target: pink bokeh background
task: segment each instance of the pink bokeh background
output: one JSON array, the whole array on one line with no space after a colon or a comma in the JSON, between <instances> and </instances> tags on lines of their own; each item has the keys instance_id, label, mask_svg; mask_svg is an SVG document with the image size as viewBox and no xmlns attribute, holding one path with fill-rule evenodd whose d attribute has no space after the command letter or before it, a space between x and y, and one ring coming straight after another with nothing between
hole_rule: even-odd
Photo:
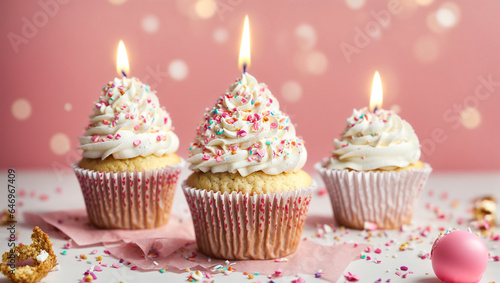
<instances>
[{"instance_id":1,"label":"pink bokeh background","mask_svg":"<svg viewBox=\"0 0 500 283\"><path fill-rule=\"evenodd\" d=\"M338 136L353 108L368 106L372 78L375 70L379 70L384 88L384 108L397 110L415 129L423 146L423 159L439 171L449 170L496 171L500 170L500 118L498 111L500 104L500 21L500 1L459 1L415 0L368 1L358 0L336 1L289 1L205 0L149 1L129 0L56 0L22 1L7 0L0 2L0 50L2 97L0 117L3 122L2 155L0 167L57 169L66 166L79 157L77 136L82 135L94 102L99 96L101 87L116 76L115 65L117 45L120 39L125 41L131 66L131 75L141 78L157 90L160 101L167 108L181 142L179 154L187 158L187 149L206 107L210 107L242 71L236 67L244 17L247 13L250 18L252 49L252 63L248 71L260 81L266 83L297 126L297 131L305 140L309 155L306 170L312 171L313 164L329 154L333 147L332 140ZM353 53L348 57L342 49L349 48ZM393 13L387 6L398 8L399 13Z\"/></svg>"}]
</instances>

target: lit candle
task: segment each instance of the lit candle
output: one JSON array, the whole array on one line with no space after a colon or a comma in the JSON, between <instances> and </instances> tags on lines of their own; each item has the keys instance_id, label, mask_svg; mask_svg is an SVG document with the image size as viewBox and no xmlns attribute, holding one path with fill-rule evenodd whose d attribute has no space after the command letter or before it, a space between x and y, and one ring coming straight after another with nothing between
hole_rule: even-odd
<instances>
[{"instance_id":1,"label":"lit candle","mask_svg":"<svg viewBox=\"0 0 500 283\"><path fill-rule=\"evenodd\" d=\"M250 40L249 23L248 14L245 19L242 37L239 56L239 62L238 66L243 69L243 73L246 73L246 69L250 66L251 57L250 52Z\"/></svg>"},{"instance_id":2,"label":"lit candle","mask_svg":"<svg viewBox=\"0 0 500 283\"><path fill-rule=\"evenodd\" d=\"M127 53L125 47L125 46L122 40L121 39L118 46L117 59L117 72L119 76L122 75L127 78L127 72L128 74L130 69L129 67L129 63Z\"/></svg>"},{"instance_id":3,"label":"lit candle","mask_svg":"<svg viewBox=\"0 0 500 283\"><path fill-rule=\"evenodd\" d=\"M369 105L370 111L371 111L376 114L377 110L381 109L383 100L383 90L381 81L380 76L378 71L376 71L373 79L371 95L370 100L370 107Z\"/></svg>"}]
</instances>

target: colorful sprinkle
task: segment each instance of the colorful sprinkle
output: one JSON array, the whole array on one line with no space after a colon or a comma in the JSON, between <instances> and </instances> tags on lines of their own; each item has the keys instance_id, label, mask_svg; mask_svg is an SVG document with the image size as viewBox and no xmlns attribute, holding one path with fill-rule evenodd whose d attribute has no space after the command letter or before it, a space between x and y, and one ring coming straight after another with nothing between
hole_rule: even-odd
<instances>
[{"instance_id":1,"label":"colorful sprinkle","mask_svg":"<svg viewBox=\"0 0 500 283\"><path fill-rule=\"evenodd\" d=\"M347 281L351 282L358 281L360 280L360 276L359 275L355 275L350 272L346 272L345 274L344 272L344 277L345 277Z\"/></svg>"},{"instance_id":2,"label":"colorful sprinkle","mask_svg":"<svg viewBox=\"0 0 500 283\"><path fill-rule=\"evenodd\" d=\"M266 152L266 150L264 149L260 149L256 150L257 153L261 158L265 156Z\"/></svg>"}]
</instances>

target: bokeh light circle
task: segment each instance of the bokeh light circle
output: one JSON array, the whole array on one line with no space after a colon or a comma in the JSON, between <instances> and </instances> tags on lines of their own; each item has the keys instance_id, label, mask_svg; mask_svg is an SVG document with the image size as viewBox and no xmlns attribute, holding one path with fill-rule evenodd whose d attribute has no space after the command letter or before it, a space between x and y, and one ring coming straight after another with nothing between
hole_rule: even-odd
<instances>
[{"instance_id":1,"label":"bokeh light circle","mask_svg":"<svg viewBox=\"0 0 500 283\"><path fill-rule=\"evenodd\" d=\"M477 108L471 107L467 107L462 110L460 114L461 122L464 127L468 129L474 129L478 127L480 125L481 121L481 115Z\"/></svg>"},{"instance_id":2,"label":"bokeh light circle","mask_svg":"<svg viewBox=\"0 0 500 283\"><path fill-rule=\"evenodd\" d=\"M420 5L421 6L427 6L433 3L435 1L433 0L415 0L416 4Z\"/></svg>"},{"instance_id":3,"label":"bokeh light circle","mask_svg":"<svg viewBox=\"0 0 500 283\"><path fill-rule=\"evenodd\" d=\"M146 32L152 34L157 32L159 28L160 22L159 24L159 20L156 16L152 15L148 15L143 18L141 22L142 29Z\"/></svg>"},{"instance_id":4,"label":"bokeh light circle","mask_svg":"<svg viewBox=\"0 0 500 283\"><path fill-rule=\"evenodd\" d=\"M28 100L24 99L16 99L12 105L11 110L14 117L19 120L25 120L30 117L32 108L31 109L31 105Z\"/></svg>"},{"instance_id":5,"label":"bokeh light circle","mask_svg":"<svg viewBox=\"0 0 500 283\"><path fill-rule=\"evenodd\" d=\"M395 104L396 105L391 105L393 106L389 109L392 111L397 114L401 112L401 107L399 105Z\"/></svg>"},{"instance_id":6,"label":"bokeh light circle","mask_svg":"<svg viewBox=\"0 0 500 283\"><path fill-rule=\"evenodd\" d=\"M169 64L169 68L168 68L170 76L175 80L182 80L186 78L188 73L188 67L186 63L182 60L178 59L176 59Z\"/></svg>"},{"instance_id":7,"label":"bokeh light circle","mask_svg":"<svg viewBox=\"0 0 500 283\"><path fill-rule=\"evenodd\" d=\"M440 49L439 44L435 38L428 36L424 36L417 39L416 43L414 44L413 51L416 59L422 63L432 63L438 58Z\"/></svg>"},{"instance_id":8,"label":"bokeh light circle","mask_svg":"<svg viewBox=\"0 0 500 283\"><path fill-rule=\"evenodd\" d=\"M215 41L216 42L220 44L226 42L228 38L228 31L224 28L218 28L214 30L213 37Z\"/></svg>"},{"instance_id":9,"label":"bokeh light circle","mask_svg":"<svg viewBox=\"0 0 500 283\"><path fill-rule=\"evenodd\" d=\"M69 112L70 111L72 110L72 104L71 103L67 103L64 105L64 109Z\"/></svg>"},{"instance_id":10,"label":"bokeh light circle","mask_svg":"<svg viewBox=\"0 0 500 283\"><path fill-rule=\"evenodd\" d=\"M306 56L305 69L307 73L315 75L319 75L323 74L327 70L328 64L328 60L326 56L326 55L321 52L317 51L311 51L313 52L309 52Z\"/></svg>"},{"instance_id":11,"label":"bokeh light circle","mask_svg":"<svg viewBox=\"0 0 500 283\"><path fill-rule=\"evenodd\" d=\"M348 7L354 10L355 10L359 9L363 7L365 3L365 0L345 0L346 3Z\"/></svg>"},{"instance_id":12,"label":"bokeh light circle","mask_svg":"<svg viewBox=\"0 0 500 283\"><path fill-rule=\"evenodd\" d=\"M120 5L124 4L127 0L108 0L111 4L116 5Z\"/></svg>"},{"instance_id":13,"label":"bokeh light circle","mask_svg":"<svg viewBox=\"0 0 500 283\"><path fill-rule=\"evenodd\" d=\"M53 153L57 154L58 155L62 155L68 152L71 144L69 139L67 135L62 133L56 133L51 137L50 142L50 147Z\"/></svg>"},{"instance_id":14,"label":"bokeh light circle","mask_svg":"<svg viewBox=\"0 0 500 283\"><path fill-rule=\"evenodd\" d=\"M195 11L198 16L203 19L208 19L214 16L215 13L217 9L217 3L213 0L198 0L195 5Z\"/></svg>"},{"instance_id":15,"label":"bokeh light circle","mask_svg":"<svg viewBox=\"0 0 500 283\"><path fill-rule=\"evenodd\" d=\"M454 3L450 2L445 2L447 3L442 4L438 10L436 12L436 20L438 24L445 28L450 28L455 26L458 22L461 16L461 12L459 7Z\"/></svg>"},{"instance_id":16,"label":"bokeh light circle","mask_svg":"<svg viewBox=\"0 0 500 283\"><path fill-rule=\"evenodd\" d=\"M316 44L317 40L316 30L310 25L308 24L301 24L296 28L295 33L297 43L300 49L305 50L309 50L313 48Z\"/></svg>"},{"instance_id":17,"label":"bokeh light circle","mask_svg":"<svg viewBox=\"0 0 500 283\"><path fill-rule=\"evenodd\" d=\"M301 85L297 82L291 80L284 83L281 89L282 98L286 101L289 102L296 102L300 100L302 96L302 89Z\"/></svg>"}]
</instances>

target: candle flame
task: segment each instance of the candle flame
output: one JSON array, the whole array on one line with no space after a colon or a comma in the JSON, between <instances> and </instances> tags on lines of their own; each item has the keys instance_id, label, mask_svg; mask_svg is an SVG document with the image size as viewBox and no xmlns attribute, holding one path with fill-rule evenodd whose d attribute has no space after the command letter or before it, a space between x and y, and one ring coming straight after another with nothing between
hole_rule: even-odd
<instances>
[{"instance_id":1,"label":"candle flame","mask_svg":"<svg viewBox=\"0 0 500 283\"><path fill-rule=\"evenodd\" d=\"M370 102L370 109L373 113L375 109L375 108L380 109L381 109L383 100L383 90L381 81L380 76L378 71L376 71L373 79L371 95Z\"/></svg>"},{"instance_id":2,"label":"candle flame","mask_svg":"<svg viewBox=\"0 0 500 283\"><path fill-rule=\"evenodd\" d=\"M128 74L130 70L129 67L129 63L127 53L123 42L122 39L119 43L118 47L117 58L117 72L119 76L123 75L122 71L126 74Z\"/></svg>"},{"instance_id":3,"label":"candle flame","mask_svg":"<svg viewBox=\"0 0 500 283\"><path fill-rule=\"evenodd\" d=\"M238 67L241 68L248 68L250 65L251 58L250 51L250 40L249 23L248 14L245 18L244 26L241 44L240 49Z\"/></svg>"}]
</instances>

